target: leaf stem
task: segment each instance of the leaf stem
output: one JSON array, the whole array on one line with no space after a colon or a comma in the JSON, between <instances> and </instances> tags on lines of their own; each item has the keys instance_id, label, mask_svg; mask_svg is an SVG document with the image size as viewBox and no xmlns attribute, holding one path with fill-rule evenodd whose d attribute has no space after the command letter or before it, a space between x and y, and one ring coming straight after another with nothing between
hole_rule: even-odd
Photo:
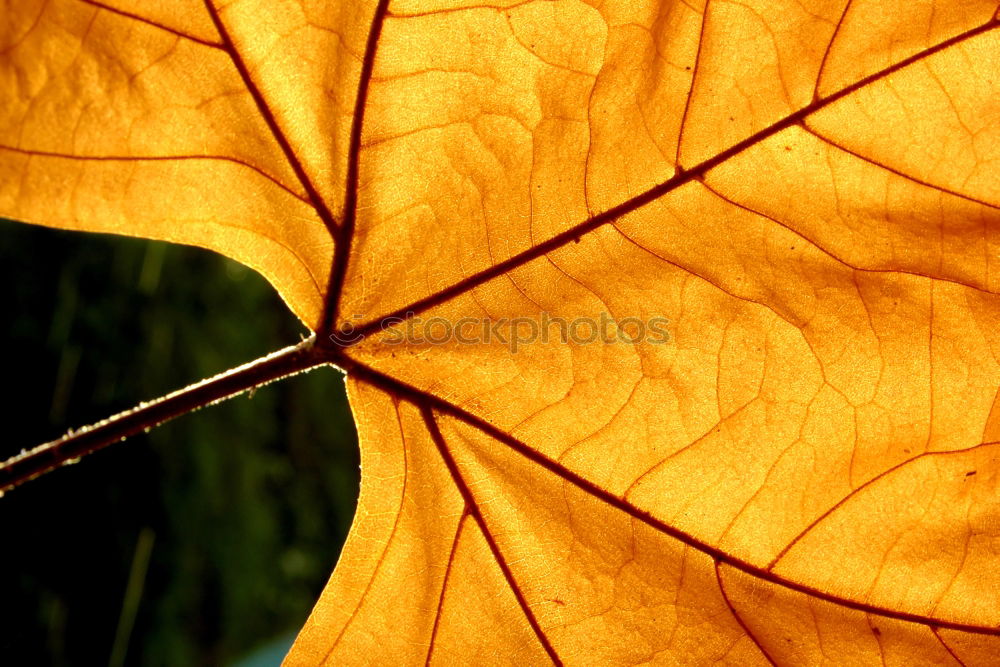
<instances>
[{"instance_id":1,"label":"leaf stem","mask_svg":"<svg viewBox=\"0 0 1000 667\"><path fill-rule=\"evenodd\" d=\"M330 357L315 347L313 336L296 345L288 347L156 399L83 428L72 430L63 437L20 453L0 463L0 495L25 482L64 465L75 462L83 456L142 431L146 431L175 417L224 400L279 379L331 362Z\"/></svg>"}]
</instances>

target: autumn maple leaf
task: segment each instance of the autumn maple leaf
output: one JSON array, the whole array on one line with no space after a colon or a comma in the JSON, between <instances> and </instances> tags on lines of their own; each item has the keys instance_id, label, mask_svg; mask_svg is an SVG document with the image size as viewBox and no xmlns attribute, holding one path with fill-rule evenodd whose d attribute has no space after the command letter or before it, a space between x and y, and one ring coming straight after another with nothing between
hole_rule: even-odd
<instances>
[{"instance_id":1,"label":"autumn maple leaf","mask_svg":"<svg viewBox=\"0 0 1000 667\"><path fill-rule=\"evenodd\" d=\"M0 35L0 215L65 228L136 235L210 247L262 272L316 335L308 341L6 464L8 480L37 475L40 460L77 454L204 403L304 368L333 363L346 370L362 448L362 488L356 520L332 578L286 661L292 665L377 663L1000 664L1000 328L1000 81L1000 34L996 2L711 2L538 0L506 4L433 1L185 2L50 0L6 5ZM656 340L621 332L668 321L669 335Z\"/></svg>"}]
</instances>

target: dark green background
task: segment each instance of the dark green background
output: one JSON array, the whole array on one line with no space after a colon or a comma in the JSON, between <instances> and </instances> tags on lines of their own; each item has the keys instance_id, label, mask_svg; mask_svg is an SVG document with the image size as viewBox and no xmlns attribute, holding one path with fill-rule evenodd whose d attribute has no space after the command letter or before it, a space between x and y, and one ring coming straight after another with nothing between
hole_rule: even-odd
<instances>
[{"instance_id":1,"label":"dark green background","mask_svg":"<svg viewBox=\"0 0 1000 667\"><path fill-rule=\"evenodd\" d=\"M131 595L138 604L124 665L226 665L277 639L286 643L302 623L332 570L353 514L359 480L356 436L346 403L342 375L323 367L183 417L32 482L0 499L0 662L7 665L106 665L113 653L131 569L135 571ZM112 236L70 233L0 221L0 262L4 299L0 458L218 372L298 341L306 331L261 276L221 256L203 250ZM147 568L143 568L141 541L150 548Z\"/></svg>"}]
</instances>

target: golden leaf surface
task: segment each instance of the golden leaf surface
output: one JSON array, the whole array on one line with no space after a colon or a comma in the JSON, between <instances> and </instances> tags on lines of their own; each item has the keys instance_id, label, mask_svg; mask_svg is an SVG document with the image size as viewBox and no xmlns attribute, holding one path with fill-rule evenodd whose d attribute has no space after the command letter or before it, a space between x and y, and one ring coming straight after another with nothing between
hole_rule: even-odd
<instances>
[{"instance_id":1,"label":"golden leaf surface","mask_svg":"<svg viewBox=\"0 0 1000 667\"><path fill-rule=\"evenodd\" d=\"M6 5L0 38L0 215L61 227L147 236L207 246L259 269L321 337L350 324L365 337L341 348L362 447L362 487L357 516L336 571L287 659L287 664L563 664L994 665L1000 662L1000 27L997 2L850 2L582 0L358 2L311 0L158 3L50 0ZM412 323L534 323L542 315L570 323L669 321L669 341L533 340L514 349L509 340L414 339Z\"/></svg>"}]
</instances>

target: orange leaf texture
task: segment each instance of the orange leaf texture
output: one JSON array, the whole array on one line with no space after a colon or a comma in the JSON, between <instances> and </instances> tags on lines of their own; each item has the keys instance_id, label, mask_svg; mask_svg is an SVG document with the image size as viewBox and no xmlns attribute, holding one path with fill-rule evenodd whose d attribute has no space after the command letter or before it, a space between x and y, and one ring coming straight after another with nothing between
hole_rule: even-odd
<instances>
[{"instance_id":1,"label":"orange leaf texture","mask_svg":"<svg viewBox=\"0 0 1000 667\"><path fill-rule=\"evenodd\" d=\"M286 660L287 665L417 664L1000 665L1000 23L996 1L575 0L6 0L0 25L0 215L43 225L157 238L211 248L261 271L345 370L362 445L362 487L357 516L333 576ZM620 334L657 321L669 333L657 340Z\"/></svg>"}]
</instances>

